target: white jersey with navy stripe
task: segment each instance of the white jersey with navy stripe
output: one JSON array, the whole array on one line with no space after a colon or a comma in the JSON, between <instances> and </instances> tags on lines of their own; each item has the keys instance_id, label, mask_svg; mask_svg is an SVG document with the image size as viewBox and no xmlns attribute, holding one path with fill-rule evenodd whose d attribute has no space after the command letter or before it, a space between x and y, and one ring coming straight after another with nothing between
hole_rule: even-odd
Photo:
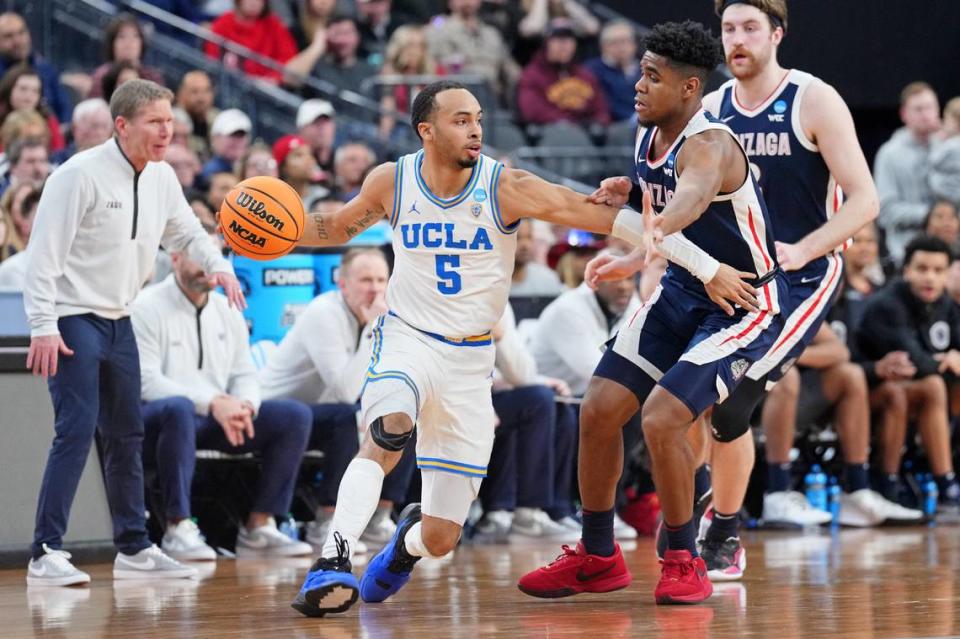
<instances>
[{"instance_id":1,"label":"white jersey with navy stripe","mask_svg":"<svg viewBox=\"0 0 960 639\"><path fill-rule=\"evenodd\" d=\"M456 339L485 336L498 321L507 303L514 263L517 224L506 226L499 211L498 184L503 165L487 156L481 155L464 190L456 197L444 199L432 193L422 177L423 150L397 160L394 201L390 222L393 227L394 270L387 287L387 303L392 313L415 329Z\"/></svg>"}]
</instances>

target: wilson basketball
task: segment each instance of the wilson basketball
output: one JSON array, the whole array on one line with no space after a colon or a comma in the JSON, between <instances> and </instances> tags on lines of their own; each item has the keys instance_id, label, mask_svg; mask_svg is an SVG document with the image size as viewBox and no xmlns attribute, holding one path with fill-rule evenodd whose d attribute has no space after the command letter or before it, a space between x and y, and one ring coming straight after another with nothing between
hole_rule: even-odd
<instances>
[{"instance_id":1,"label":"wilson basketball","mask_svg":"<svg viewBox=\"0 0 960 639\"><path fill-rule=\"evenodd\" d=\"M226 243L237 254L260 260L269 260L286 254L293 249L303 232L305 213L301 198L291 186L276 178L265 176L256 176L241 182L227 194L220 208L219 221Z\"/></svg>"}]
</instances>

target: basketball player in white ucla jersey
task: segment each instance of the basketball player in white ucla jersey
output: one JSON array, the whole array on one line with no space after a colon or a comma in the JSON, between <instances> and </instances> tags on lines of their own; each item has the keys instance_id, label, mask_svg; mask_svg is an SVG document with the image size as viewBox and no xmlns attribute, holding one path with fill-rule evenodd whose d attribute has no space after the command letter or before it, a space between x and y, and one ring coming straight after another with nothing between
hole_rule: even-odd
<instances>
[{"instance_id":1,"label":"basketball player in white ucla jersey","mask_svg":"<svg viewBox=\"0 0 960 639\"><path fill-rule=\"evenodd\" d=\"M319 616L348 609L361 596L365 602L382 602L406 584L418 558L446 556L458 542L467 513L485 475L493 441L495 419L490 391L495 356L490 332L506 306L513 267L517 226L524 216L619 237L639 246L644 242L642 216L634 211L590 203L585 196L504 165L482 154L482 115L479 103L469 91L454 82L438 82L419 92L412 109L413 126L423 143L423 150L375 168L367 177L358 196L335 213L317 214L307 223L302 245L339 245L385 217L394 228L395 267L387 288L388 312L376 321L372 356L361 398L361 419L368 430L363 445L342 478L330 533L319 559L311 569L292 607L306 615ZM359 584L351 572L350 553L376 508L384 475L395 465L417 426L417 462L422 471L422 503L409 506L401 515L395 536L370 564ZM731 267L723 266L707 286L711 295L750 304L752 290Z\"/></svg>"}]
</instances>

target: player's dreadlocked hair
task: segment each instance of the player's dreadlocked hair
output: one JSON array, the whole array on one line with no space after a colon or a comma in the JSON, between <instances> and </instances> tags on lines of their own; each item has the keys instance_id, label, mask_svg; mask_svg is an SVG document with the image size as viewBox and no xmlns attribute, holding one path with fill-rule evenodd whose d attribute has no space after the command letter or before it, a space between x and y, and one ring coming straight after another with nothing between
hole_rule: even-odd
<instances>
[{"instance_id":1,"label":"player's dreadlocked hair","mask_svg":"<svg viewBox=\"0 0 960 639\"><path fill-rule=\"evenodd\" d=\"M436 97L438 94L448 90L459 89L467 89L464 85L453 81L445 80L432 83L423 88L417 95L411 109L411 125L418 138L421 137L418 129L418 125L429 120L437 106Z\"/></svg>"},{"instance_id":2,"label":"player's dreadlocked hair","mask_svg":"<svg viewBox=\"0 0 960 639\"><path fill-rule=\"evenodd\" d=\"M670 22L657 25L646 35L644 42L647 50L668 59L673 66L700 78L701 83L705 83L710 72L724 60L722 46L706 27L697 22L688 20L682 23Z\"/></svg>"}]
</instances>

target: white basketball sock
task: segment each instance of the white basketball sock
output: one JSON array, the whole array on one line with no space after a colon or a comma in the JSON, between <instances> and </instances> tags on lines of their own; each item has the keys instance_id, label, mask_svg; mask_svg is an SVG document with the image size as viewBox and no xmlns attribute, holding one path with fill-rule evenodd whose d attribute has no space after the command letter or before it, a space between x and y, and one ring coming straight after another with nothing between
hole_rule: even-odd
<instances>
[{"instance_id":1,"label":"white basketball sock","mask_svg":"<svg viewBox=\"0 0 960 639\"><path fill-rule=\"evenodd\" d=\"M421 522L417 522L408 530L404 537L406 551L411 555L417 557L440 558L430 553L423 541L421 531L422 529Z\"/></svg>"},{"instance_id":2,"label":"white basketball sock","mask_svg":"<svg viewBox=\"0 0 960 639\"><path fill-rule=\"evenodd\" d=\"M343 476L339 487L335 511L329 534L324 544L321 557L334 559L337 555L337 548L333 534L337 532L348 542L351 558L358 540L365 529L379 502L384 475L381 465L373 460L362 458L354 458L348 466Z\"/></svg>"}]
</instances>

